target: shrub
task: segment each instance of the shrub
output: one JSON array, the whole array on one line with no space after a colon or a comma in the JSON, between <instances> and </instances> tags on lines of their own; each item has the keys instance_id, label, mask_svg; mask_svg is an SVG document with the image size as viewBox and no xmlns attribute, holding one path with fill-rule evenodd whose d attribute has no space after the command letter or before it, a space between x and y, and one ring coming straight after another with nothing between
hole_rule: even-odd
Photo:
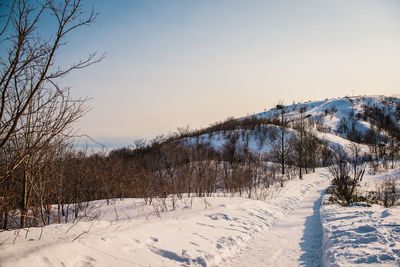
<instances>
[{"instance_id":1,"label":"shrub","mask_svg":"<svg viewBox=\"0 0 400 267\"><path fill-rule=\"evenodd\" d=\"M332 199L339 204L345 206L349 206L353 202L359 200L356 189L364 174L365 170L365 164L350 164L347 156L342 149L338 149L334 157L334 162L328 168L333 177L330 190L332 194Z\"/></svg>"},{"instance_id":2,"label":"shrub","mask_svg":"<svg viewBox=\"0 0 400 267\"><path fill-rule=\"evenodd\" d=\"M387 207L394 206L398 202L399 198L398 188L394 179L389 179L385 181L380 185L380 187L381 199L384 206Z\"/></svg>"}]
</instances>

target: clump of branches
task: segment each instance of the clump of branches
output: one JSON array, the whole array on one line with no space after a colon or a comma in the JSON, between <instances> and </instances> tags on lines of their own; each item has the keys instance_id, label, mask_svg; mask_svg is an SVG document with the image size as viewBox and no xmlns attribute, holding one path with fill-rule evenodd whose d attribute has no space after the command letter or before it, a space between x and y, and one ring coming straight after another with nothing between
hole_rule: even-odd
<instances>
[{"instance_id":1,"label":"clump of branches","mask_svg":"<svg viewBox=\"0 0 400 267\"><path fill-rule=\"evenodd\" d=\"M337 148L334 156L334 160L332 164L328 167L329 171L333 177L331 184L330 192L332 195L331 200L341 205L345 206L349 206L353 202L359 201L359 197L357 192L357 188L359 185L365 172L365 164L349 157L343 149Z\"/></svg>"},{"instance_id":2,"label":"clump of branches","mask_svg":"<svg viewBox=\"0 0 400 267\"><path fill-rule=\"evenodd\" d=\"M399 200L400 198L400 191L397 184L396 185L396 180L393 178L392 178L384 180L376 185L376 189L373 191L368 192L368 199L370 199L372 203L378 204L382 205L387 208L393 206L400 204Z\"/></svg>"},{"instance_id":3,"label":"clump of branches","mask_svg":"<svg viewBox=\"0 0 400 267\"><path fill-rule=\"evenodd\" d=\"M79 70L99 61L103 57L97 57L95 53L67 67L63 67L55 63L58 50L65 44L69 33L83 26L94 23L96 15L93 11L86 16L81 2L72 0L59 1L55 0L40 1L14 0L8 6L1 4L1 12L7 12L0 15L0 40L2 47L6 48L0 59L0 206L0 212L2 227L6 228L10 225L18 225L22 228L28 225L48 224L46 213L50 213L49 205L53 204L51 196L53 190L50 186L57 186L50 181L60 175L53 169L60 161L64 161L67 154L64 150L74 133L72 124L85 114L87 110L85 103L87 99L72 99L69 87L59 87L59 80L75 70ZM44 16L53 27L54 32L44 36L38 23Z\"/></svg>"},{"instance_id":4,"label":"clump of branches","mask_svg":"<svg viewBox=\"0 0 400 267\"><path fill-rule=\"evenodd\" d=\"M400 196L398 186L397 188L396 181L393 179L389 179L385 181L380 185L380 191L382 203L385 207L389 207L398 204Z\"/></svg>"}]
</instances>

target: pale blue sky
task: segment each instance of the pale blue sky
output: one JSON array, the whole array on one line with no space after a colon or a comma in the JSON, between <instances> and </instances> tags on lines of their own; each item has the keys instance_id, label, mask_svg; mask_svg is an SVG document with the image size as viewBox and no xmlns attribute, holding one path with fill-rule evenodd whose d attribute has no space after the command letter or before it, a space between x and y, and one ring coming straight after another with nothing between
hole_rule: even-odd
<instances>
[{"instance_id":1,"label":"pale blue sky","mask_svg":"<svg viewBox=\"0 0 400 267\"><path fill-rule=\"evenodd\" d=\"M189 124L191 128L203 127L230 116L241 116L255 112L260 112L282 100L288 104L297 101L314 100L353 94L381 94L392 95L400 92L400 1L337 0L331 1L263 1L241 0L210 1L165 0L119 1L91 0L96 10L100 13L94 25L81 29L70 36L69 44L59 54L60 63L83 57L92 51L107 52L107 57L100 63L70 76L66 82L72 86L74 96L88 96L94 98L88 103L92 110L77 124L81 131L103 142L118 142L127 144L136 137L148 138L160 134L165 134Z\"/></svg>"}]
</instances>

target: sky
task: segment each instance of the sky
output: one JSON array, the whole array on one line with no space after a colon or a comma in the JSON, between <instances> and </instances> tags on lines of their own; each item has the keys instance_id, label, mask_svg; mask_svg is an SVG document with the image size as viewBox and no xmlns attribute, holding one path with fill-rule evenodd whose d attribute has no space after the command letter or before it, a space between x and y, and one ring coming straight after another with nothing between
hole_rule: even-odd
<instances>
[{"instance_id":1,"label":"sky","mask_svg":"<svg viewBox=\"0 0 400 267\"><path fill-rule=\"evenodd\" d=\"M99 14L94 24L77 30L68 37L68 44L58 51L57 63L68 65L94 51L107 56L99 63L74 73L60 83L72 86L72 94L76 97L90 97L88 104L90 110L76 125L79 131L106 145L130 145L134 139L141 138L149 139L157 135L172 133L179 127L201 128L231 116L236 117L263 111L282 101L286 104L349 95L392 95L400 93L400 1L343 0L321 1L292 0L274 1L199 0L195 1L177 0L124 0L118 1L96 0L85 0L85 6L93 7Z\"/></svg>"}]
</instances>

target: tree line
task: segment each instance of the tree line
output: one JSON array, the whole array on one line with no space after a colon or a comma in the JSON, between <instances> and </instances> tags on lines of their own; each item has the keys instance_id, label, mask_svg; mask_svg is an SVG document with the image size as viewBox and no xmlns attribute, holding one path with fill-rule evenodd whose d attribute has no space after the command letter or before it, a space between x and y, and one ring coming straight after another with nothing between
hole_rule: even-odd
<instances>
[{"instance_id":1,"label":"tree line","mask_svg":"<svg viewBox=\"0 0 400 267\"><path fill-rule=\"evenodd\" d=\"M283 145L293 147L284 157L284 165L280 165L275 149L267 153L257 153L251 150L248 142L238 141L247 138L234 131L226 131L227 138L222 147L216 148L199 137L190 146L185 142L185 138L178 139L176 133L170 137L158 137L149 142L138 140L133 146L114 150L109 153L98 153L90 154L83 150L78 150L71 144L65 142L57 142L36 153L27 161L14 167L14 170L8 173L3 181L0 195L2 199L0 208L1 214L0 221L3 228L45 225L54 222L67 222L72 219L77 219L80 212L88 208L90 201L102 199L110 200L116 198L142 198L150 206L155 199L165 201L168 197L172 202L172 208L175 208L175 202L184 197L206 197L216 193L235 193L241 196L260 198L257 192L258 187L267 189L276 184L282 186L288 180L313 170L318 166L325 164L321 159L321 153L327 149L326 145L310 134L307 130L308 125L304 120L301 128L292 131L291 137L284 140ZM273 127L273 135L283 130L286 125ZM18 156L14 159L10 153L8 163L17 162ZM276 142L273 146L279 147L282 139L275 137ZM164 205L163 210L169 209ZM275 160L277 164L271 165Z\"/></svg>"}]
</instances>

